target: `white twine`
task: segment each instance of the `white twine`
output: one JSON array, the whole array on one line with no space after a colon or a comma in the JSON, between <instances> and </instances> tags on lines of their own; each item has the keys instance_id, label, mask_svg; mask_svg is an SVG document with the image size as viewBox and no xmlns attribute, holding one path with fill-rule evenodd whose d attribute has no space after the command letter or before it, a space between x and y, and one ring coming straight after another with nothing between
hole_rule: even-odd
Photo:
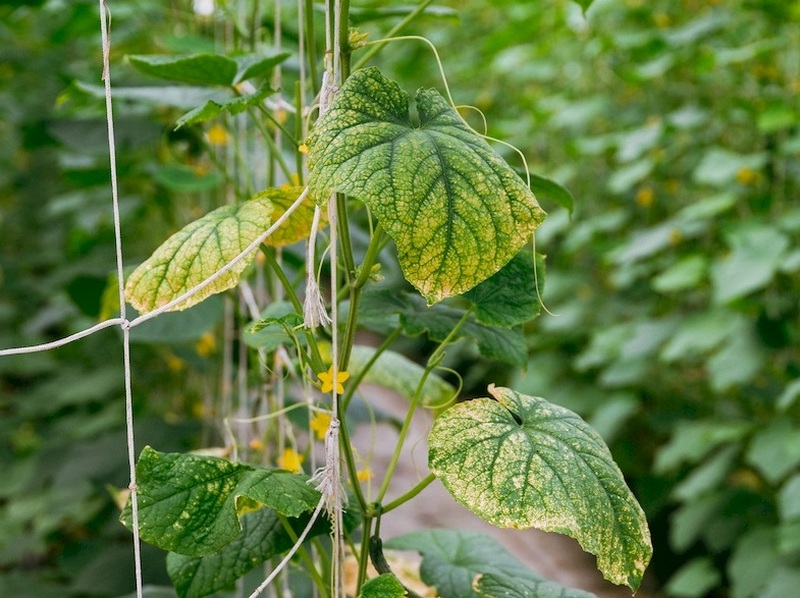
<instances>
[{"instance_id":1,"label":"white twine","mask_svg":"<svg viewBox=\"0 0 800 598\"><path fill-rule=\"evenodd\" d=\"M304 314L304 325L310 329L316 328L321 324L330 324L331 320L326 311L317 279L315 262L316 256L316 238L321 217L321 209L318 204L315 209L307 246L306 265L306 286L303 310Z\"/></svg>"},{"instance_id":2,"label":"white twine","mask_svg":"<svg viewBox=\"0 0 800 598\"><path fill-rule=\"evenodd\" d=\"M121 230L119 208L114 129L111 90L110 65L110 36L109 32L111 16L104 1L99 0L101 28L101 39L103 55L103 73L102 78L104 82L110 165L117 273L117 278L121 325L123 336L123 352L126 422L126 437L129 468L129 484L130 494L136 591L137 598L142 598L143 588L141 554L141 544L139 532L138 495L137 491L133 404L131 382L132 375L130 361L130 324L126 318Z\"/></svg>"}]
</instances>

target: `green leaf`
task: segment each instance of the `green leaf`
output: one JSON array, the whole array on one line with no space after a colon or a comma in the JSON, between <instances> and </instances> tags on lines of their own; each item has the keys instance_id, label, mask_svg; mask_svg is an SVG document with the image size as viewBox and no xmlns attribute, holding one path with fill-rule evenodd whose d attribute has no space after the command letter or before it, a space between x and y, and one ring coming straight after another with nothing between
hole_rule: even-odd
<instances>
[{"instance_id":1,"label":"green leaf","mask_svg":"<svg viewBox=\"0 0 800 598\"><path fill-rule=\"evenodd\" d=\"M758 170L763 166L767 158L766 152L744 155L733 152L723 148L710 148L704 155L693 174L694 182L711 186L722 186L735 181L737 173L744 170Z\"/></svg>"},{"instance_id":2,"label":"green leaf","mask_svg":"<svg viewBox=\"0 0 800 598\"><path fill-rule=\"evenodd\" d=\"M193 557L171 552L167 555L167 571L179 596L183 598L199 598L213 594L218 591L233 588L237 579L268 559L286 552L293 546L294 542L283 526L277 513L269 508L245 514L241 519L242 533L217 553L201 557ZM298 536L310 520L310 514L304 514L296 518L289 519L289 524ZM330 527L326 519L320 518L312 527L308 538L329 533Z\"/></svg>"},{"instance_id":3,"label":"green leaf","mask_svg":"<svg viewBox=\"0 0 800 598\"><path fill-rule=\"evenodd\" d=\"M732 554L727 564L728 574L731 581L731 598L749 598L755 596L761 597L763 593L763 588L773 576L777 566L780 561L775 548L775 535L773 529L764 527L749 528L738 540Z\"/></svg>"},{"instance_id":4,"label":"green leaf","mask_svg":"<svg viewBox=\"0 0 800 598\"><path fill-rule=\"evenodd\" d=\"M502 576L489 573L478 575L473 584L473 588L477 595L484 598L591 598L596 595L579 590L568 589L546 580L539 581L517 577Z\"/></svg>"},{"instance_id":5,"label":"green leaf","mask_svg":"<svg viewBox=\"0 0 800 598\"><path fill-rule=\"evenodd\" d=\"M785 419L777 419L754 436L746 456L747 462L755 467L768 482L775 485L784 477L800 465L800 426L793 426L791 422Z\"/></svg>"},{"instance_id":6,"label":"green leaf","mask_svg":"<svg viewBox=\"0 0 800 598\"><path fill-rule=\"evenodd\" d=\"M139 529L142 540L163 549L190 556L205 556L217 552L236 538L242 529L239 517L256 505L270 508L285 516L296 517L315 508L320 496L308 483L305 476L276 469L263 469L218 458L193 455L160 453L147 446L142 452L136 466L139 508ZM130 501L120 517L123 524L132 529Z\"/></svg>"},{"instance_id":7,"label":"green leaf","mask_svg":"<svg viewBox=\"0 0 800 598\"><path fill-rule=\"evenodd\" d=\"M377 359L364 378L364 382L376 384L395 391L411 402L424 372L424 368L400 354L392 351L384 351ZM423 385L420 399L422 404L429 407L436 407L441 406L453 400L456 394L456 388L431 372L426 379ZM362 346L353 346L350 363L348 370L355 377L375 354L376 350L372 347Z\"/></svg>"},{"instance_id":8,"label":"green leaf","mask_svg":"<svg viewBox=\"0 0 800 598\"><path fill-rule=\"evenodd\" d=\"M711 278L714 288L714 303L723 304L745 296L764 287L771 282L779 268L786 252L790 246L789 239L778 229L765 225L748 223L729 232L726 236L731 253L715 261L711 269Z\"/></svg>"},{"instance_id":9,"label":"green leaf","mask_svg":"<svg viewBox=\"0 0 800 598\"><path fill-rule=\"evenodd\" d=\"M272 352L282 345L292 345L294 341L285 327L293 328L303 323L303 318L295 312L294 306L288 301L270 303L262 312L262 319L255 321L245 328L243 335L243 340L250 348L263 349L268 352Z\"/></svg>"},{"instance_id":10,"label":"green leaf","mask_svg":"<svg viewBox=\"0 0 800 598\"><path fill-rule=\"evenodd\" d=\"M438 596L465 598L484 596L506 596L502 593L494 594L480 593L473 585L477 577L491 576L511 583L535 588L537 593L528 596L547 598L591 598L591 594L577 590L570 590L543 578L513 556L500 544L490 536L480 532L445 529L434 529L414 532L393 538L385 543L386 547L399 550L413 550L419 552L423 558L420 571L422 579L426 584L436 587Z\"/></svg>"},{"instance_id":11,"label":"green leaf","mask_svg":"<svg viewBox=\"0 0 800 598\"><path fill-rule=\"evenodd\" d=\"M721 582L721 575L714 565L711 559L707 557L702 557L693 560L679 569L670 579L666 587L669 595L678 598L699 598L704 596Z\"/></svg>"},{"instance_id":12,"label":"green leaf","mask_svg":"<svg viewBox=\"0 0 800 598\"><path fill-rule=\"evenodd\" d=\"M233 57L238 67L233 83L236 84L261 75L265 75L271 73L275 66L282 63L292 55L287 52L281 52L270 55L258 54L251 54Z\"/></svg>"},{"instance_id":13,"label":"green leaf","mask_svg":"<svg viewBox=\"0 0 800 598\"><path fill-rule=\"evenodd\" d=\"M538 197L542 197L554 202L566 209L572 214L574 207L574 198L570 191L565 187L553 180L530 172L530 188Z\"/></svg>"},{"instance_id":14,"label":"green leaf","mask_svg":"<svg viewBox=\"0 0 800 598\"><path fill-rule=\"evenodd\" d=\"M132 55L127 58L133 66L142 72L155 77L179 82L209 85L232 85L239 69L237 62L232 58L218 54L206 53L187 55Z\"/></svg>"},{"instance_id":15,"label":"green leaf","mask_svg":"<svg viewBox=\"0 0 800 598\"><path fill-rule=\"evenodd\" d=\"M465 298L475 304L476 319L482 324L507 328L512 328L535 318L541 311L540 293L537 293L536 285L537 279L541 290L544 280L544 259L538 256L535 273L533 258L530 251L524 249L498 272L464 294Z\"/></svg>"},{"instance_id":16,"label":"green leaf","mask_svg":"<svg viewBox=\"0 0 800 598\"><path fill-rule=\"evenodd\" d=\"M113 96L116 101L121 100L137 101L150 104L170 106L187 110L211 99L220 102L224 102L228 93L224 90L211 90L206 87L190 87L182 85L170 86L114 87ZM74 82L73 87L80 91L100 99L105 98L105 90L104 86L78 82Z\"/></svg>"},{"instance_id":17,"label":"green leaf","mask_svg":"<svg viewBox=\"0 0 800 598\"><path fill-rule=\"evenodd\" d=\"M147 313L176 298L214 274L240 253L268 228L273 207L269 199L256 199L237 205L223 206L198 219L170 237L143 263L129 276L125 288L126 299L141 313ZM256 250L240 261L230 270L214 282L171 309L182 310L198 303L207 297L234 287L247 267L255 256Z\"/></svg>"},{"instance_id":18,"label":"green leaf","mask_svg":"<svg viewBox=\"0 0 800 598\"><path fill-rule=\"evenodd\" d=\"M370 208L396 243L400 264L405 276L431 304L466 291L500 270L518 251L545 216L528 187L484 140L469 128L448 102L434 90L419 90L415 98L419 124L415 125L409 112L409 98L396 83L387 79L374 67L352 73L335 98L328 112L321 118L308 142L309 189L315 201L325 203L333 191L351 194Z\"/></svg>"},{"instance_id":19,"label":"green leaf","mask_svg":"<svg viewBox=\"0 0 800 598\"><path fill-rule=\"evenodd\" d=\"M695 420L675 422L673 435L669 442L661 447L657 454L653 468L656 473L662 474L673 470L684 463L692 465L696 464L717 447L727 444L740 442L752 429L752 424L745 421Z\"/></svg>"},{"instance_id":20,"label":"green leaf","mask_svg":"<svg viewBox=\"0 0 800 598\"><path fill-rule=\"evenodd\" d=\"M161 167L156 170L153 177L156 182L171 190L184 193L193 193L212 189L218 186L223 182L223 178L217 171L213 171L203 174L198 173L196 169L187 166L175 164L169 164Z\"/></svg>"},{"instance_id":21,"label":"green leaf","mask_svg":"<svg viewBox=\"0 0 800 598\"><path fill-rule=\"evenodd\" d=\"M576 3L581 6L582 9L584 13L584 15L594 1L595 0L572 0Z\"/></svg>"},{"instance_id":22,"label":"green leaf","mask_svg":"<svg viewBox=\"0 0 800 598\"><path fill-rule=\"evenodd\" d=\"M408 594L402 584L392 574L386 573L370 580L363 585L359 594L359 598L402 598Z\"/></svg>"},{"instance_id":23,"label":"green leaf","mask_svg":"<svg viewBox=\"0 0 800 598\"><path fill-rule=\"evenodd\" d=\"M686 290L696 288L703 280L708 270L708 260L705 256L699 255L690 255L675 262L654 278L653 277L652 285L655 290L662 293L667 293Z\"/></svg>"},{"instance_id":24,"label":"green leaf","mask_svg":"<svg viewBox=\"0 0 800 598\"><path fill-rule=\"evenodd\" d=\"M454 498L482 518L496 526L520 529L532 527L566 534L576 539L585 550L597 556L598 567L607 580L637 589L652 553L649 531L643 511L625 484L623 477L601 437L578 416L570 411L541 399L491 385L488 392L496 399L481 398L458 404L444 412L434 423L429 438L429 469L440 479Z\"/></svg>"},{"instance_id":25,"label":"green leaf","mask_svg":"<svg viewBox=\"0 0 800 598\"><path fill-rule=\"evenodd\" d=\"M130 334L131 342L169 344L175 344L196 342L206 333L211 331L223 317L223 302L221 297L210 297L207 301L180 312L166 313L131 329ZM117 304L119 299L116 281L113 288L117 293ZM136 316L128 313L129 320Z\"/></svg>"},{"instance_id":26,"label":"green leaf","mask_svg":"<svg viewBox=\"0 0 800 598\"><path fill-rule=\"evenodd\" d=\"M207 100L203 105L193 109L181 116L176 122L174 129L177 130L185 126L195 124L213 119L223 113L238 114L242 112L251 106L255 106L261 103L265 98L277 92L267 82L257 90L251 94L239 96L223 101Z\"/></svg>"},{"instance_id":27,"label":"green leaf","mask_svg":"<svg viewBox=\"0 0 800 598\"><path fill-rule=\"evenodd\" d=\"M780 515L782 521L789 521L795 519L800 520L800 473L794 475L785 482L778 495L778 503Z\"/></svg>"},{"instance_id":28,"label":"green leaf","mask_svg":"<svg viewBox=\"0 0 800 598\"><path fill-rule=\"evenodd\" d=\"M441 342L446 338L456 325L465 316L465 311L444 305L427 306L424 300L417 296L388 289L366 291L363 295L359 311L361 324L375 330L387 331L387 316L394 314L399 315L398 323L402 325L407 334L411 336L427 333L430 339ZM503 329L484 325L477 322L471 314L459 333L458 338L463 337L475 339L482 355L521 367L527 363L527 344L521 328Z\"/></svg>"}]
</instances>

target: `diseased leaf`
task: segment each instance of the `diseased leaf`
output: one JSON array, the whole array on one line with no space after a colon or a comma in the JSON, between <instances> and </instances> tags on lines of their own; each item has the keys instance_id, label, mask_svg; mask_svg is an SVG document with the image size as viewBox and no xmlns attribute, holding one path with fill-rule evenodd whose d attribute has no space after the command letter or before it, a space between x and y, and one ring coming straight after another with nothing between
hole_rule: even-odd
<instances>
[{"instance_id":1,"label":"diseased leaf","mask_svg":"<svg viewBox=\"0 0 800 598\"><path fill-rule=\"evenodd\" d=\"M537 588L540 593L528 595L546 598L589 598L593 595L577 590L570 590L541 577L512 555L492 537L480 532L445 529L434 529L414 532L390 539L383 546L399 550L415 550L423 556L420 571L423 582L436 587L438 595L444 598L473 598L490 595L477 592L473 585L481 576L492 576L516 584ZM490 594L497 598L506 594Z\"/></svg>"},{"instance_id":2,"label":"diseased leaf","mask_svg":"<svg viewBox=\"0 0 800 598\"><path fill-rule=\"evenodd\" d=\"M544 580L540 581L516 577L501 576L493 574L484 574L477 577L472 586L479 597L487 598L592 598L596 595L580 590L564 588L555 583Z\"/></svg>"},{"instance_id":3,"label":"diseased leaf","mask_svg":"<svg viewBox=\"0 0 800 598\"><path fill-rule=\"evenodd\" d=\"M134 55L128 56L129 63L140 71L155 77L179 82L209 85L233 85L238 69L237 62L233 59L223 55L208 53L187 55Z\"/></svg>"},{"instance_id":4,"label":"diseased leaf","mask_svg":"<svg viewBox=\"0 0 800 598\"><path fill-rule=\"evenodd\" d=\"M319 493L308 484L305 476L277 469L257 468L219 458L187 454L164 454L147 447L142 452L136 466L139 510L139 529L142 540L163 549L190 556L204 556L218 552L237 537L242 529L239 517L255 508L268 507L287 517L296 517L315 508L320 497ZM124 525L131 529L131 509L129 501L120 518Z\"/></svg>"},{"instance_id":5,"label":"diseased leaf","mask_svg":"<svg viewBox=\"0 0 800 598\"><path fill-rule=\"evenodd\" d=\"M250 200L240 205L230 205L221 207L191 223L165 241L156 251L129 276L125 288L126 299L141 313L147 313L176 298L214 274L240 253L269 227L273 206L268 198ZM198 303L207 297L234 287L247 267L255 256L254 251L217 280L176 306L171 310L182 310Z\"/></svg>"},{"instance_id":6,"label":"diseased leaf","mask_svg":"<svg viewBox=\"0 0 800 598\"><path fill-rule=\"evenodd\" d=\"M597 557L598 568L608 580L637 589L652 553L649 531L644 513L626 485L623 477L601 437L575 413L541 399L491 385L488 392L496 399L481 398L458 404L443 413L434 423L429 438L429 467L456 500L490 523L500 527L523 529L531 527L566 534L576 539L584 549Z\"/></svg>"},{"instance_id":7,"label":"diseased leaf","mask_svg":"<svg viewBox=\"0 0 800 598\"><path fill-rule=\"evenodd\" d=\"M412 123L408 97L396 83L387 79L374 67L352 73L335 98L328 112L321 118L308 142L309 189L316 203L326 203L332 191L347 193L367 204L397 245L398 258L405 276L431 304L462 293L494 274L517 253L545 215L528 187L485 141L469 128L445 99L434 90L419 90L415 98L419 124Z\"/></svg>"},{"instance_id":8,"label":"diseased leaf","mask_svg":"<svg viewBox=\"0 0 800 598\"><path fill-rule=\"evenodd\" d=\"M536 281L542 289L545 275L544 261L539 255L535 273L533 259L530 251L524 249L495 274L464 294L465 298L475 304L476 319L483 324L505 328L512 328L529 321L538 316L541 310L540 294L537 294Z\"/></svg>"},{"instance_id":9,"label":"diseased leaf","mask_svg":"<svg viewBox=\"0 0 800 598\"><path fill-rule=\"evenodd\" d=\"M316 205L310 199L306 199L290 216L285 223L264 241L266 245L278 247L289 245L305 239L309 236L311 229ZM285 185L278 188L269 188L256 195L253 199L268 199L274 207L273 220L277 220L294 203L304 190L302 187ZM322 231L327 225L327 210L322 210L319 230Z\"/></svg>"},{"instance_id":10,"label":"diseased leaf","mask_svg":"<svg viewBox=\"0 0 800 598\"><path fill-rule=\"evenodd\" d=\"M398 353L391 351L384 351L377 359L362 381L376 384L395 391L410 401L413 397L424 372L424 368ZM420 399L422 404L431 407L441 406L454 399L456 392L454 387L434 374L430 374L425 381L422 390ZM363 346L353 346L350 362L348 369L354 378L366 366L368 362L375 354L376 350L371 347Z\"/></svg>"},{"instance_id":11,"label":"diseased leaf","mask_svg":"<svg viewBox=\"0 0 800 598\"><path fill-rule=\"evenodd\" d=\"M277 92L267 82L257 90L251 94L234 97L223 101L208 100L202 105L191 110L183 115L176 121L175 131L187 125L191 125L213 119L223 113L227 112L234 115L242 112L250 106L254 106L260 104L265 98Z\"/></svg>"},{"instance_id":12,"label":"diseased leaf","mask_svg":"<svg viewBox=\"0 0 800 598\"><path fill-rule=\"evenodd\" d=\"M171 552L167 555L167 571L179 596L183 598L201 598L225 589L232 589L235 585L236 580L259 564L290 549L295 543L284 528L277 513L269 508L245 514L241 519L242 533L217 553L201 557L193 557ZM310 519L310 512L288 520L297 535L301 533ZM309 533L309 537L330 533L330 527L326 519L320 517Z\"/></svg>"}]
</instances>

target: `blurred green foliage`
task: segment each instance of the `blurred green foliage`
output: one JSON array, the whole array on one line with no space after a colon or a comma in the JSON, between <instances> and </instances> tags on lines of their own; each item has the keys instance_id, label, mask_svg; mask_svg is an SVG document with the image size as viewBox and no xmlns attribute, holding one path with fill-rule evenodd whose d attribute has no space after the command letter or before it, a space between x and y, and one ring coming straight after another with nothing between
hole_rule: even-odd
<instances>
[{"instance_id":1,"label":"blurred green foliage","mask_svg":"<svg viewBox=\"0 0 800 598\"><path fill-rule=\"evenodd\" d=\"M512 142L525 153L533 171L567 185L576 199L574 215L542 195L549 217L537 234L537 248L549 255L545 304L556 315L540 317L529 330L530 362L513 387L575 409L603 433L649 517L656 549L650 581L668 596L788 596L800 581L800 282L800 126L800 2L773 0L596 0L586 13L567 0L476 0L466 4L448 0L455 16L420 19L417 31L437 44L457 103L473 104L487 115L490 135ZM90 89L100 85L99 25L95 1L0 2L0 307L0 348L55 339L97 322L114 257L103 102ZM0 588L17 596L118 596L133 588L130 540L106 486L127 484L121 358L117 333L106 331L51 353L0 359ZM204 139L193 127L171 132L176 117L198 103L138 101L122 97L115 103L125 260L139 261L182 223L215 206L213 191L222 179L204 157ZM195 328L165 320L140 340L164 342L177 329L183 336L166 345L137 345L134 357L139 446L151 442L165 450L195 447L202 394L212 367L196 342L220 316L220 303L207 305ZM189 2L140 0L113 5L113 84L122 88L148 83L123 64L123 55L212 49L209 24L193 21ZM375 59L410 88L442 85L429 49L415 42L399 42ZM357 25L376 39L397 20L391 17ZM165 581L161 555L151 555L150 583ZM353 1L354 8L370 9L383 3ZM471 111L464 114L478 130L483 126Z\"/></svg>"}]
</instances>

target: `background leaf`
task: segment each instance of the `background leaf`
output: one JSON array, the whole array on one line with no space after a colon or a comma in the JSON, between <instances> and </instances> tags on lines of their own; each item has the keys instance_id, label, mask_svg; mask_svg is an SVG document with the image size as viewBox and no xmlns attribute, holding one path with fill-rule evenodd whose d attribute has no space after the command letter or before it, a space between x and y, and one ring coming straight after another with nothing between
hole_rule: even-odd
<instances>
[{"instance_id":1,"label":"background leaf","mask_svg":"<svg viewBox=\"0 0 800 598\"><path fill-rule=\"evenodd\" d=\"M210 85L232 85L238 72L238 64L234 59L218 54L203 53L191 55L134 55L128 56L129 63L142 72L159 78L187 83Z\"/></svg>"}]
</instances>

